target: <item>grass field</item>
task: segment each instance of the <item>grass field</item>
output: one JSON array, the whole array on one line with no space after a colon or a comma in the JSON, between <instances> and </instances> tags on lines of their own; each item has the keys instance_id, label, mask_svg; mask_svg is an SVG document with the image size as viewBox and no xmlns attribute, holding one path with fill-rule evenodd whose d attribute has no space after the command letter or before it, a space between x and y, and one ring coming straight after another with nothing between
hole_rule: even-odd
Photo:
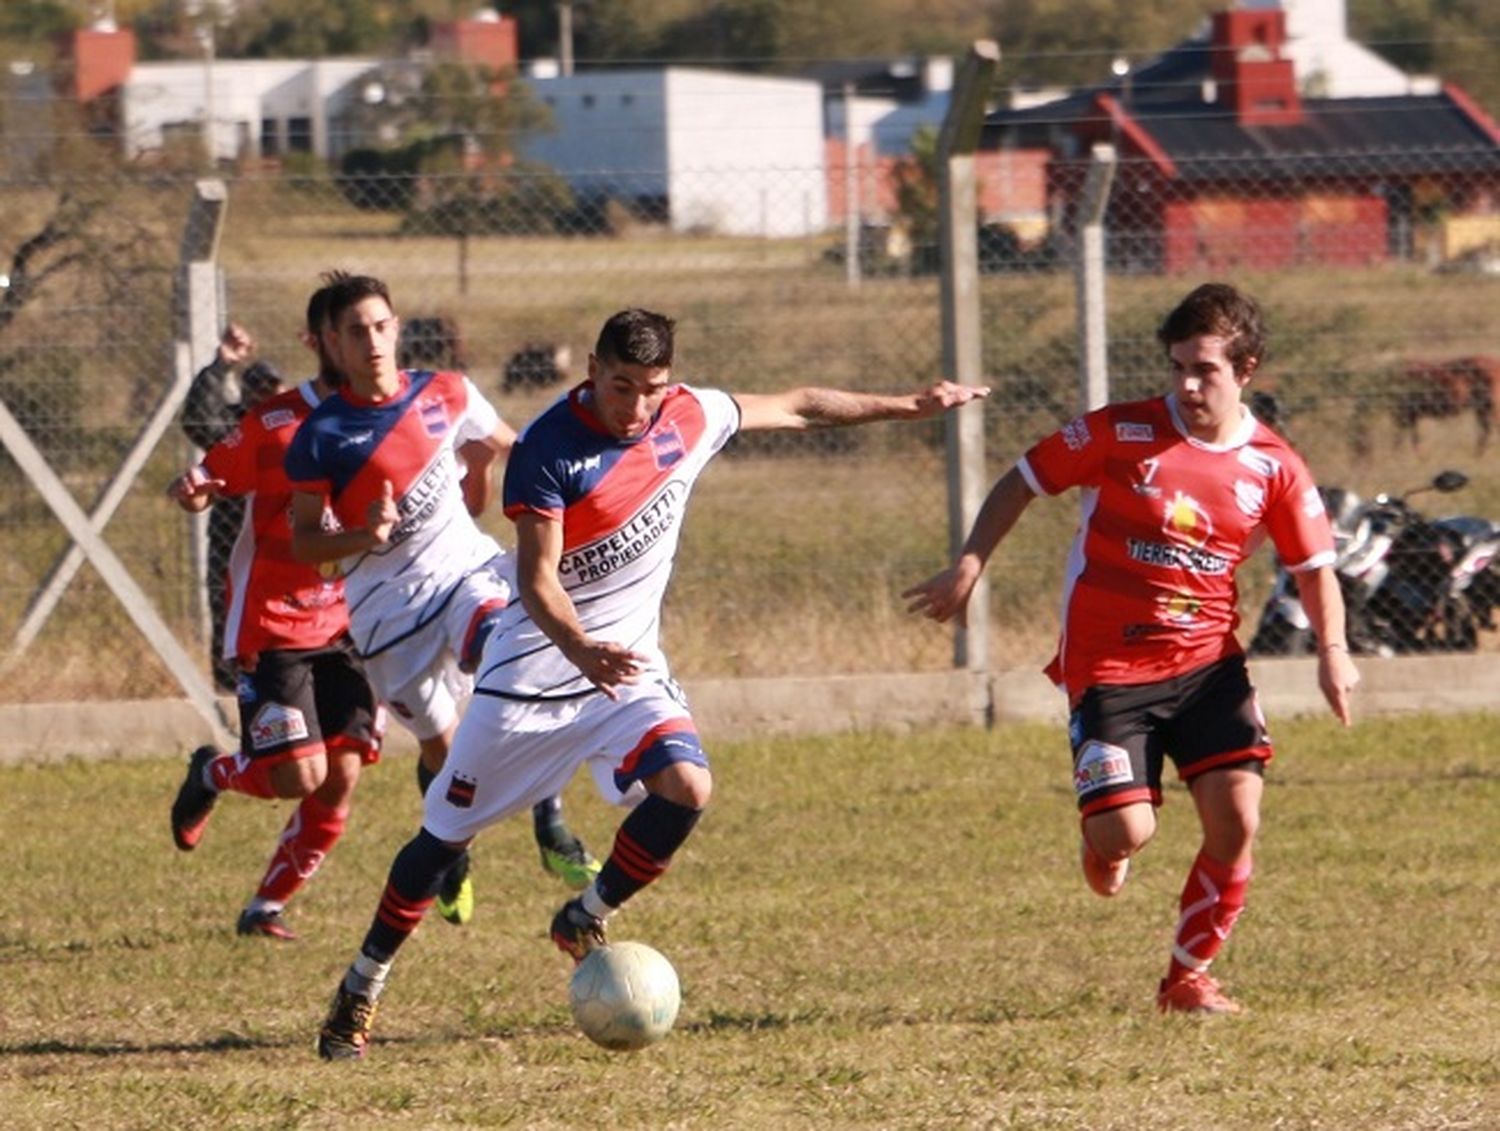
<instances>
[{"instance_id":1,"label":"grass field","mask_svg":"<svg viewBox=\"0 0 1500 1131\"><path fill-rule=\"evenodd\" d=\"M479 916L465 931L431 920L400 957L366 1063L325 1066L311 1048L327 998L365 928L392 853L416 825L411 760L397 757L369 772L347 838L292 908L303 941L284 947L234 937L233 917L254 883L287 807L227 798L196 854L173 850L165 816L182 767L171 760L0 768L0 820L12 860L0 946L0 1125L10 1128L640 1127L737 1128L1397 1129L1492 1128L1500 1124L1500 869L1500 771L1493 716L1375 720L1346 733L1313 719L1279 726L1252 902L1217 970L1250 1012L1240 1019L1159 1018L1151 1007L1195 834L1186 794L1170 788L1161 832L1113 903L1090 896L1076 872L1076 831L1061 735L1044 727L717 744L718 799L671 873L616 920L615 937L648 940L673 958L685 990L678 1030L663 1044L634 1056L603 1053L573 1031L566 1008L567 963L542 936L562 892L537 869L524 820L492 830L478 845ZM567 795L572 819L602 850L616 818L580 786Z\"/></svg>"}]
</instances>

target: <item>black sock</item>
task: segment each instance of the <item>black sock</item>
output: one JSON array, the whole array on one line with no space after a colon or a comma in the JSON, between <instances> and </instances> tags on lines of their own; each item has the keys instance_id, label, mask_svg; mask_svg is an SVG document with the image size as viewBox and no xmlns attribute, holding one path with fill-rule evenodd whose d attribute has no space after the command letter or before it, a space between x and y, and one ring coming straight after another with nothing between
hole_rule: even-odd
<instances>
[{"instance_id":1,"label":"black sock","mask_svg":"<svg viewBox=\"0 0 1500 1131\"><path fill-rule=\"evenodd\" d=\"M668 867L674 854L686 840L701 816L702 810L678 804L651 793L623 821L617 833L612 851L596 881L597 893L610 907L618 907L642 888L655 881Z\"/></svg>"},{"instance_id":2,"label":"black sock","mask_svg":"<svg viewBox=\"0 0 1500 1131\"><path fill-rule=\"evenodd\" d=\"M399 851L392 864L378 910L362 944L362 953L380 962L388 962L419 924L438 891L444 875L465 852L464 848L448 844L423 829Z\"/></svg>"}]
</instances>

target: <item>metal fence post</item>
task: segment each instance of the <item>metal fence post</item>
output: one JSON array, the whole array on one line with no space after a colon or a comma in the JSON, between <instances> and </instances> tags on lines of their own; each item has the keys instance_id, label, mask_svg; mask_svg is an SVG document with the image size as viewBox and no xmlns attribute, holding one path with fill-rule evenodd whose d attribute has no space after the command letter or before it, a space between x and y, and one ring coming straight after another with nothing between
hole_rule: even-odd
<instances>
[{"instance_id":1,"label":"metal fence post","mask_svg":"<svg viewBox=\"0 0 1500 1131\"><path fill-rule=\"evenodd\" d=\"M227 203L227 188L221 180L198 180L180 246L174 301L175 345L173 351L174 383L178 391L173 411L180 405L195 374L213 359L225 323L224 284L223 273L216 260ZM206 511L191 517L189 546L194 584L193 606L200 640L207 643L212 637L207 577L208 516Z\"/></svg>"},{"instance_id":2,"label":"metal fence post","mask_svg":"<svg viewBox=\"0 0 1500 1131\"><path fill-rule=\"evenodd\" d=\"M844 118L844 145L843 164L844 182L846 282L850 289L857 289L861 281L861 200L854 120L855 98L855 84L847 81L843 86L842 99Z\"/></svg>"},{"instance_id":3,"label":"metal fence post","mask_svg":"<svg viewBox=\"0 0 1500 1131\"><path fill-rule=\"evenodd\" d=\"M997 44L987 40L974 43L960 70L937 143L941 269L941 291L944 371L951 380L968 385L982 384L982 365L978 257L976 152L989 94L1001 55ZM946 416L950 549L957 554L981 505L987 485L984 455L984 417L980 411L963 411ZM967 626L955 629L954 664L975 673L988 670L989 593L982 576L970 599Z\"/></svg>"},{"instance_id":4,"label":"metal fence post","mask_svg":"<svg viewBox=\"0 0 1500 1131\"><path fill-rule=\"evenodd\" d=\"M1077 272L1077 314L1080 345L1079 362L1081 409L1085 412L1104 406L1109 400L1105 284L1107 265L1104 217L1117 161L1114 146L1099 143L1093 147L1081 200L1079 217L1080 233Z\"/></svg>"}]
</instances>

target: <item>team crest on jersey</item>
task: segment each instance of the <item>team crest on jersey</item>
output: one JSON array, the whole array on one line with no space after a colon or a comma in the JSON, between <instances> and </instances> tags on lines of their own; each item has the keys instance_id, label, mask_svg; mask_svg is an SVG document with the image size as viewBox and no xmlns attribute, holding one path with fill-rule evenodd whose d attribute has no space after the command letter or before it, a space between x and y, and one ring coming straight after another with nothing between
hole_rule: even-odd
<instances>
[{"instance_id":1,"label":"team crest on jersey","mask_svg":"<svg viewBox=\"0 0 1500 1131\"><path fill-rule=\"evenodd\" d=\"M686 453L686 446L675 424L669 424L650 435L650 441L655 464L658 470L663 470L677 463Z\"/></svg>"},{"instance_id":2,"label":"team crest on jersey","mask_svg":"<svg viewBox=\"0 0 1500 1131\"><path fill-rule=\"evenodd\" d=\"M419 402L418 407L419 416L427 433L435 437L445 434L449 427L449 423L445 404L440 397L432 397Z\"/></svg>"},{"instance_id":3,"label":"team crest on jersey","mask_svg":"<svg viewBox=\"0 0 1500 1131\"><path fill-rule=\"evenodd\" d=\"M305 717L301 711L283 704L267 703L252 719L249 728L252 750L264 750L307 738L309 733Z\"/></svg>"},{"instance_id":4,"label":"team crest on jersey","mask_svg":"<svg viewBox=\"0 0 1500 1131\"><path fill-rule=\"evenodd\" d=\"M1187 494L1177 491L1166 505L1164 529L1171 538L1197 548L1205 546L1213 534L1212 520L1203 506Z\"/></svg>"},{"instance_id":5,"label":"team crest on jersey","mask_svg":"<svg viewBox=\"0 0 1500 1131\"><path fill-rule=\"evenodd\" d=\"M473 779L465 777L455 773L446 791L445 800L455 808L467 809L473 806L477 789L477 782Z\"/></svg>"},{"instance_id":6,"label":"team crest on jersey","mask_svg":"<svg viewBox=\"0 0 1500 1131\"><path fill-rule=\"evenodd\" d=\"M1252 519L1259 518L1264 511L1266 494L1264 486L1243 480L1236 480L1234 486L1236 504L1243 513Z\"/></svg>"},{"instance_id":7,"label":"team crest on jersey","mask_svg":"<svg viewBox=\"0 0 1500 1131\"><path fill-rule=\"evenodd\" d=\"M1126 422L1117 422L1115 426L1115 433L1117 441L1124 443L1144 443L1154 441L1154 426L1148 423Z\"/></svg>"}]
</instances>

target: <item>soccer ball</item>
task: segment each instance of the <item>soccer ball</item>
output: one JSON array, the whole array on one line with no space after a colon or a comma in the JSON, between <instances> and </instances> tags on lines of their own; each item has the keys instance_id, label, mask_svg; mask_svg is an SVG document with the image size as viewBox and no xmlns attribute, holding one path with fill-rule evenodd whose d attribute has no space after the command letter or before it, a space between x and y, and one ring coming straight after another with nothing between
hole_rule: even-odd
<instances>
[{"instance_id":1,"label":"soccer ball","mask_svg":"<svg viewBox=\"0 0 1500 1131\"><path fill-rule=\"evenodd\" d=\"M665 1037L673 1027L680 1004L680 989L675 969L661 953L643 943L626 941L603 946L592 950L577 967L570 981L570 1004L574 1018L585 1035L602 1047L616 1051L639 1050Z\"/></svg>"}]
</instances>

